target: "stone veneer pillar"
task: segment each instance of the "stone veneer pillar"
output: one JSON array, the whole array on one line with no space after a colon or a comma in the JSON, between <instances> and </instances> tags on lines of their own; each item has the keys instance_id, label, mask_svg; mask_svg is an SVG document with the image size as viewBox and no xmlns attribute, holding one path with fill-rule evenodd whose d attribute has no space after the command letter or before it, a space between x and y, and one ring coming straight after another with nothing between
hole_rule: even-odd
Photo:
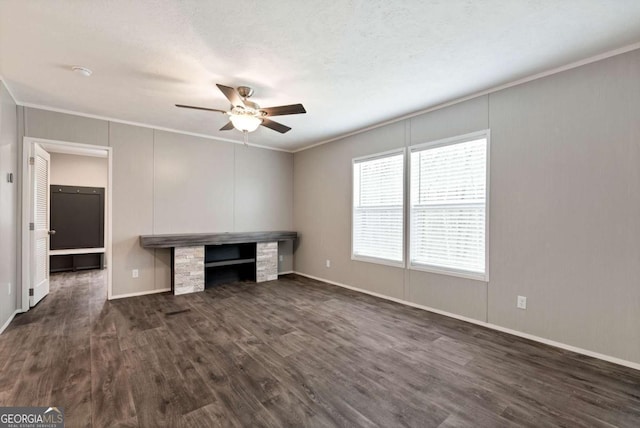
<instances>
[{"instance_id":1,"label":"stone veneer pillar","mask_svg":"<svg viewBox=\"0 0 640 428\"><path fill-rule=\"evenodd\" d=\"M267 242L263 243L257 243L256 252L256 282L261 282L275 280L278 278L278 242Z\"/></svg>"},{"instance_id":2,"label":"stone veneer pillar","mask_svg":"<svg viewBox=\"0 0 640 428\"><path fill-rule=\"evenodd\" d=\"M193 246L191 247L175 247L174 252L173 263L174 295L178 295L183 294L201 291L205 290L205 270L204 266L205 250L205 246Z\"/></svg>"}]
</instances>

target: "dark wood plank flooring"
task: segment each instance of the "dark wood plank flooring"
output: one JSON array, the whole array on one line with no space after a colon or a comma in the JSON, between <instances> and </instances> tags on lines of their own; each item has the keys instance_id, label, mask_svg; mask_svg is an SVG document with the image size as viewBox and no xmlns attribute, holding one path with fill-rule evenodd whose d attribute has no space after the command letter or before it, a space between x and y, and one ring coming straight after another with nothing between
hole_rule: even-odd
<instances>
[{"instance_id":1,"label":"dark wood plank flooring","mask_svg":"<svg viewBox=\"0 0 640 428\"><path fill-rule=\"evenodd\" d=\"M30 312L18 316L0 339L0 405L64 406L68 427L216 427L342 426L357 427L499 427L520 426L543 427L640 427L640 372L294 275L263 284L235 283L191 295L174 296L167 293L106 302L103 272L53 275L51 294Z\"/></svg>"}]
</instances>

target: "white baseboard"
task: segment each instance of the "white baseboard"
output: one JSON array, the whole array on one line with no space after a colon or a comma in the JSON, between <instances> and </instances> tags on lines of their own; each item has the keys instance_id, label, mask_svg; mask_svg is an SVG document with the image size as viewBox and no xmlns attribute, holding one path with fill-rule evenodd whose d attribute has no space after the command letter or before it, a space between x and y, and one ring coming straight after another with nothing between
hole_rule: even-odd
<instances>
[{"instance_id":1,"label":"white baseboard","mask_svg":"<svg viewBox=\"0 0 640 428\"><path fill-rule=\"evenodd\" d=\"M167 288L165 289L151 290L131 293L116 295L112 295L109 300L112 300L132 297L141 296L160 293L171 291L171 288Z\"/></svg>"},{"instance_id":2,"label":"white baseboard","mask_svg":"<svg viewBox=\"0 0 640 428\"><path fill-rule=\"evenodd\" d=\"M0 326L0 333L1 335L10 324L14 318L17 314L22 312L22 310L20 309L16 309L13 313L4 324L1 328Z\"/></svg>"},{"instance_id":3,"label":"white baseboard","mask_svg":"<svg viewBox=\"0 0 640 428\"><path fill-rule=\"evenodd\" d=\"M526 333L460 315L422 305L370 291L333 281L299 272L292 272L294 273L309 278L352 290L387 300L413 307L442 315L481 326L498 331L566 350L616 364L638 370L640 370L640 363L633 362L566 344Z\"/></svg>"},{"instance_id":4,"label":"white baseboard","mask_svg":"<svg viewBox=\"0 0 640 428\"><path fill-rule=\"evenodd\" d=\"M295 272L291 270L289 271L278 272L278 276L283 275L296 273Z\"/></svg>"}]
</instances>

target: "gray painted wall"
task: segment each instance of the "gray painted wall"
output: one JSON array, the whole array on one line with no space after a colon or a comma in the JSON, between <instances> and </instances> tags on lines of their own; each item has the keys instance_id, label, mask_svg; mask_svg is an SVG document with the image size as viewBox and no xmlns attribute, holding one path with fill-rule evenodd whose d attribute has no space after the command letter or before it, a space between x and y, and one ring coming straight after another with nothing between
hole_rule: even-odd
<instances>
[{"instance_id":1,"label":"gray painted wall","mask_svg":"<svg viewBox=\"0 0 640 428\"><path fill-rule=\"evenodd\" d=\"M18 137L17 106L2 81L0 83L0 326L4 325L18 307L20 299L17 286L18 279L17 258L18 190ZM8 173L13 173L13 183L9 183L6 178Z\"/></svg>"},{"instance_id":2,"label":"gray painted wall","mask_svg":"<svg viewBox=\"0 0 640 428\"><path fill-rule=\"evenodd\" d=\"M24 108L25 136L113 147L113 296L170 288L170 250L150 250L139 247L139 235L155 233L207 232L292 229L293 207L292 197L293 155L289 154L197 137L31 108ZM281 245L284 261L280 265L281 271L292 270L292 246ZM139 269L139 278L132 278L131 269Z\"/></svg>"},{"instance_id":3,"label":"gray painted wall","mask_svg":"<svg viewBox=\"0 0 640 428\"><path fill-rule=\"evenodd\" d=\"M92 144L102 146L109 146L109 122L102 120L72 115L50 111L32 108L25 108L25 136L30 137L35 137L70 142L80 142L84 144Z\"/></svg>"},{"instance_id":4,"label":"gray painted wall","mask_svg":"<svg viewBox=\"0 0 640 428\"><path fill-rule=\"evenodd\" d=\"M156 251L142 248L139 243L139 235L153 233L154 211L154 130L150 129L115 123L110 123L110 145L113 149L113 295L170 288L170 265L167 270L160 254ZM134 279L131 274L132 269L139 269L139 277Z\"/></svg>"},{"instance_id":5,"label":"gray painted wall","mask_svg":"<svg viewBox=\"0 0 640 428\"><path fill-rule=\"evenodd\" d=\"M493 94L490 99L492 139L491 236L491 282L489 288L489 322L639 363L640 360L640 50ZM528 309L523 311L515 309L515 298L518 294L528 296Z\"/></svg>"},{"instance_id":6,"label":"gray painted wall","mask_svg":"<svg viewBox=\"0 0 640 428\"><path fill-rule=\"evenodd\" d=\"M390 150L414 144L467 133L487 128L487 97L481 97L433 113L392 124L311 149L296 153L294 159L294 225L301 234L294 262L296 271L342 283L395 298L407 300L480 320L486 320L487 283L351 260L351 171L353 158ZM326 269L325 260L331 260L331 267Z\"/></svg>"},{"instance_id":7,"label":"gray painted wall","mask_svg":"<svg viewBox=\"0 0 640 428\"><path fill-rule=\"evenodd\" d=\"M294 154L294 226L302 234L295 255L295 270L304 273L571 345L640 364L640 285L640 119L640 51L635 51L484 96ZM490 184L489 283L350 260L351 212L351 158L475 131L491 129ZM516 295L527 295L528 310L516 309ZM331 259L331 268L325 268L325 259Z\"/></svg>"}]
</instances>

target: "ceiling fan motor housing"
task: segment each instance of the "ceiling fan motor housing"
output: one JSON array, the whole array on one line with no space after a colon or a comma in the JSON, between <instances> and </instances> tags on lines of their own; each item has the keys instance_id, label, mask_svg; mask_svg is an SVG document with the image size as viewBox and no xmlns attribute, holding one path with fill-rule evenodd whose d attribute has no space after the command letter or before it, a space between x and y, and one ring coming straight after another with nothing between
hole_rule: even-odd
<instances>
[{"instance_id":1,"label":"ceiling fan motor housing","mask_svg":"<svg viewBox=\"0 0 640 428\"><path fill-rule=\"evenodd\" d=\"M237 88L238 94L242 97L246 99L252 96L254 92L253 88L246 86L240 86L238 87Z\"/></svg>"}]
</instances>

